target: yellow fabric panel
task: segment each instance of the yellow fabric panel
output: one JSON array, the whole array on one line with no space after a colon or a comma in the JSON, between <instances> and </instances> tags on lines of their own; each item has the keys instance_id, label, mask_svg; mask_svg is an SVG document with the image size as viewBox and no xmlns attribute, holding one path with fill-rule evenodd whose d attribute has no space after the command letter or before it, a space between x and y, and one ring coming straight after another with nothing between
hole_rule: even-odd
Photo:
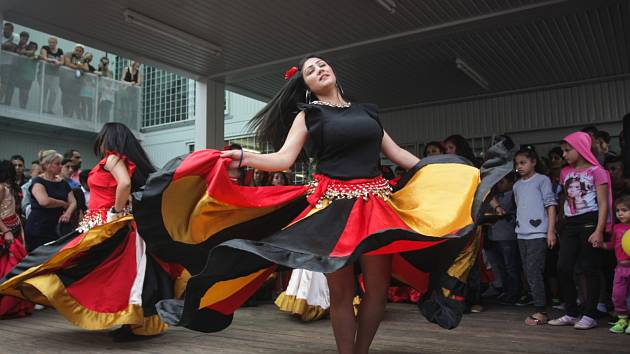
<instances>
[{"instance_id":1,"label":"yellow fabric panel","mask_svg":"<svg viewBox=\"0 0 630 354\"><path fill-rule=\"evenodd\" d=\"M162 216L166 228L173 240L189 244L198 244L224 229L256 218L268 214L284 205L264 208L253 208L249 209L237 207L217 200L206 194L207 185L203 179L197 176L186 176L172 183L163 193Z\"/></svg>"},{"instance_id":2,"label":"yellow fabric panel","mask_svg":"<svg viewBox=\"0 0 630 354\"><path fill-rule=\"evenodd\" d=\"M80 253L85 251L111 237L122 228L129 226L134 222L133 217L129 215L106 224L92 228L81 236L81 241L60 251L53 256L46 262L37 266L33 267L6 281L0 285L0 294L4 294L13 296L22 297L20 295L16 295L17 291L13 289L17 284L40 274L46 274L58 269L69 259Z\"/></svg>"},{"instance_id":3,"label":"yellow fabric panel","mask_svg":"<svg viewBox=\"0 0 630 354\"><path fill-rule=\"evenodd\" d=\"M305 299L299 299L293 295L287 295L283 291L274 302L280 311L287 312L298 317L305 322L315 321L325 316L328 312L328 310L316 305L309 305Z\"/></svg>"},{"instance_id":4,"label":"yellow fabric panel","mask_svg":"<svg viewBox=\"0 0 630 354\"><path fill-rule=\"evenodd\" d=\"M19 285L24 295L28 295L25 299L51 306L52 306L68 320L75 325L88 330L101 330L124 324L141 325L144 323L144 314L141 305L130 305L124 310L114 313L103 313L94 311L84 307L74 300L67 292L59 278L54 274L46 274L34 277L25 281ZM34 301L41 297L47 298L47 302L39 301Z\"/></svg>"},{"instance_id":5,"label":"yellow fabric panel","mask_svg":"<svg viewBox=\"0 0 630 354\"><path fill-rule=\"evenodd\" d=\"M480 245L481 227L477 227L474 231L470 241L460 253L448 270L448 274L464 283L466 283L469 273L478 255Z\"/></svg>"},{"instance_id":6,"label":"yellow fabric panel","mask_svg":"<svg viewBox=\"0 0 630 354\"><path fill-rule=\"evenodd\" d=\"M149 336L156 335L163 332L167 330L168 325L162 321L158 315L152 315L154 316L144 317L143 319L143 323L138 325L132 325L131 330L133 334L141 336Z\"/></svg>"},{"instance_id":7,"label":"yellow fabric panel","mask_svg":"<svg viewBox=\"0 0 630 354\"><path fill-rule=\"evenodd\" d=\"M403 188L392 195L388 203L398 214L407 225L417 232L423 235L441 237L473 223L471 211L475 193L480 182L480 173L478 169L471 166L459 164L434 164L426 166L419 170Z\"/></svg>"},{"instance_id":8,"label":"yellow fabric panel","mask_svg":"<svg viewBox=\"0 0 630 354\"><path fill-rule=\"evenodd\" d=\"M215 283L215 284L206 291L200 302L199 309L201 309L224 300L228 298L254 280L270 268L266 268L245 276Z\"/></svg>"},{"instance_id":9,"label":"yellow fabric panel","mask_svg":"<svg viewBox=\"0 0 630 354\"><path fill-rule=\"evenodd\" d=\"M176 280L175 278L174 286L174 290L175 298L179 299L183 298L184 291L186 290L187 283L191 276L187 269L183 269L182 273L180 275Z\"/></svg>"}]
</instances>

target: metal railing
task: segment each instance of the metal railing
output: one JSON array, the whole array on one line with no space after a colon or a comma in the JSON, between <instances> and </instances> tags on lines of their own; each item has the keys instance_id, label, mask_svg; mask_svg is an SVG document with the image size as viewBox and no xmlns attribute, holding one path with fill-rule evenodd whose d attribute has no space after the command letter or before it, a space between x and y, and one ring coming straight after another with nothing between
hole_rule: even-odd
<instances>
[{"instance_id":1,"label":"metal railing","mask_svg":"<svg viewBox=\"0 0 630 354\"><path fill-rule=\"evenodd\" d=\"M142 89L129 83L112 79L91 73L87 73L9 52L0 51L0 115L12 118L94 132L98 132L104 122L122 122L134 131L140 132L141 115L142 109L141 105Z\"/></svg>"}]
</instances>

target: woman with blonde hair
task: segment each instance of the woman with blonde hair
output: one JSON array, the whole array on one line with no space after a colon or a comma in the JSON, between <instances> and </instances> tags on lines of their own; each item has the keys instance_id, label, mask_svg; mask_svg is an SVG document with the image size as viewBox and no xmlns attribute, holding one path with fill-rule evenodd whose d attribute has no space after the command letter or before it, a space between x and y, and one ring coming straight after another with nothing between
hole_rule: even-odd
<instances>
[{"instance_id":1,"label":"woman with blonde hair","mask_svg":"<svg viewBox=\"0 0 630 354\"><path fill-rule=\"evenodd\" d=\"M60 177L62 156L56 150L46 150L39 153L39 159L44 172L39 176L33 177L30 190L32 196L31 205L31 212L27 221L25 229L26 241L26 247L29 252L46 243L56 240L59 236L56 232L58 223L68 223L72 214L76 208L76 201L69 185Z\"/></svg>"}]
</instances>

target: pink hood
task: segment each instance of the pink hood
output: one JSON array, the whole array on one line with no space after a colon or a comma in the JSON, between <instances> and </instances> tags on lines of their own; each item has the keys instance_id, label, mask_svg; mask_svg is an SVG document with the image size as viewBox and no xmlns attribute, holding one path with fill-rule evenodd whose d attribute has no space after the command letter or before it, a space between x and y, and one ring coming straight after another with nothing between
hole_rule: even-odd
<instances>
[{"instance_id":1,"label":"pink hood","mask_svg":"<svg viewBox=\"0 0 630 354\"><path fill-rule=\"evenodd\" d=\"M582 132L575 132L562 139L574 149L589 163L595 166L599 166L603 168L591 150L592 140L589 134ZM611 183L610 174L606 171L607 180L609 195L608 199L609 209L607 220L606 229L608 231L612 230L613 220L612 216L613 214L612 207L613 203L612 196Z\"/></svg>"}]
</instances>

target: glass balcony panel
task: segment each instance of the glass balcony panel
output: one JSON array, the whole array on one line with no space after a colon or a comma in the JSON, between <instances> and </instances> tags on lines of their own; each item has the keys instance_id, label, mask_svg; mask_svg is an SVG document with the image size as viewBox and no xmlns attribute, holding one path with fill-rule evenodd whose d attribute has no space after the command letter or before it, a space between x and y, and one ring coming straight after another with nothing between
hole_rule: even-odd
<instances>
[{"instance_id":1,"label":"glass balcony panel","mask_svg":"<svg viewBox=\"0 0 630 354\"><path fill-rule=\"evenodd\" d=\"M137 132L140 127L142 88L128 83L114 80L94 74L80 71L0 50L0 115L11 118L93 132L98 132L104 122L120 122Z\"/></svg>"}]
</instances>

